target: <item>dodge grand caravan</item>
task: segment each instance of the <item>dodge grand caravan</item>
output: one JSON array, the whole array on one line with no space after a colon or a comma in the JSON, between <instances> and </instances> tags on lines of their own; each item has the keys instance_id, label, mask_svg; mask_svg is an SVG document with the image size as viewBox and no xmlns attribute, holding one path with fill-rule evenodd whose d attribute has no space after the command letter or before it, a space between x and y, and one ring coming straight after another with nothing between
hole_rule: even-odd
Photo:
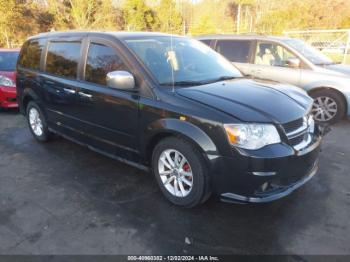
<instances>
[{"instance_id":1,"label":"dodge grand caravan","mask_svg":"<svg viewBox=\"0 0 350 262\"><path fill-rule=\"evenodd\" d=\"M156 33L96 32L57 32L30 37L23 46L17 67L18 73L17 81L18 97L21 112L26 115L31 133L39 141L44 142L49 140L53 134L57 134L113 158L152 172L163 194L173 203L181 206L192 207L205 202L212 193L229 202L268 202L285 196L309 181L317 171L322 132L311 116L312 100L305 92L295 87L264 81L247 80L233 65L220 55L199 41L177 36Z\"/></svg>"},{"instance_id":2,"label":"dodge grand caravan","mask_svg":"<svg viewBox=\"0 0 350 262\"><path fill-rule=\"evenodd\" d=\"M209 45L236 65L244 74L253 76L257 78L273 80L283 83L287 83L302 87L305 90L314 98L314 106L312 110L314 117L318 122L332 124L337 122L346 116L350 117L350 66L335 63L318 50L299 39L283 37L274 37L254 35L211 35L198 38Z\"/></svg>"}]
</instances>

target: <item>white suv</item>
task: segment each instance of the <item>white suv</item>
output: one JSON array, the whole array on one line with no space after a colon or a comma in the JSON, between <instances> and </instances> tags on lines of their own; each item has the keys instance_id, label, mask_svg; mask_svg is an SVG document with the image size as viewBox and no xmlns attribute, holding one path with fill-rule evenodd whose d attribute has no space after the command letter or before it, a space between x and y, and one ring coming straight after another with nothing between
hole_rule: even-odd
<instances>
[{"instance_id":1,"label":"white suv","mask_svg":"<svg viewBox=\"0 0 350 262\"><path fill-rule=\"evenodd\" d=\"M316 121L332 124L342 119L345 115L350 116L350 66L335 63L316 49L301 40L297 39L282 37L274 37L254 35L213 35L211 36L201 36L198 39L211 47L231 61L245 74L253 77L272 80L292 84L301 87L305 90L314 98L315 102L312 110Z\"/></svg>"}]
</instances>

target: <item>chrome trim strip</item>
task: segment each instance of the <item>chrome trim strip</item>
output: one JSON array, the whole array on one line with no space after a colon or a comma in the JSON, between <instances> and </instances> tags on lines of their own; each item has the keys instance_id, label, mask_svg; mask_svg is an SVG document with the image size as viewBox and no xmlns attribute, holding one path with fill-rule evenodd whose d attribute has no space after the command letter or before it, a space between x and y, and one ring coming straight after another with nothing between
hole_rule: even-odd
<instances>
[{"instance_id":1,"label":"chrome trim strip","mask_svg":"<svg viewBox=\"0 0 350 262\"><path fill-rule=\"evenodd\" d=\"M258 176L273 176L277 174L277 172L252 172L253 175Z\"/></svg>"}]
</instances>

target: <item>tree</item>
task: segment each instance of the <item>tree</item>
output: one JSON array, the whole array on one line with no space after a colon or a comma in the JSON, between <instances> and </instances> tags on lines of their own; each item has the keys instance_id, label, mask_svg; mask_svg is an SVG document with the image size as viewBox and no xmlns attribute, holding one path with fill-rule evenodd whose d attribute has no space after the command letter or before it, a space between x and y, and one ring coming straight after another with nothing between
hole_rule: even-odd
<instances>
[{"instance_id":1,"label":"tree","mask_svg":"<svg viewBox=\"0 0 350 262\"><path fill-rule=\"evenodd\" d=\"M1 36L0 43L9 47L11 46L12 39L13 39L16 33L16 25L15 21L17 20L19 16L18 7L15 0L0 0L0 14L1 12L0 21L0 28Z\"/></svg>"},{"instance_id":2,"label":"tree","mask_svg":"<svg viewBox=\"0 0 350 262\"><path fill-rule=\"evenodd\" d=\"M48 0L48 7L49 11L54 17L54 29L62 30L69 29L120 29L122 26L120 19L121 14L118 9L113 6L112 0Z\"/></svg>"},{"instance_id":3,"label":"tree","mask_svg":"<svg viewBox=\"0 0 350 262\"><path fill-rule=\"evenodd\" d=\"M177 9L176 6L175 2L172 0L161 0L159 5L158 5L156 9L157 17L159 21L159 30L163 32L173 33L180 34L184 32L183 25L183 20L181 15Z\"/></svg>"},{"instance_id":4,"label":"tree","mask_svg":"<svg viewBox=\"0 0 350 262\"><path fill-rule=\"evenodd\" d=\"M156 24L156 20L154 12L146 4L144 0L126 0L123 6L123 11L125 23L125 26L127 30L137 31L146 30L151 30L153 29L155 24Z\"/></svg>"},{"instance_id":5,"label":"tree","mask_svg":"<svg viewBox=\"0 0 350 262\"><path fill-rule=\"evenodd\" d=\"M197 23L191 27L190 32L193 35L209 34L213 34L216 33L216 29L215 25L208 14L205 14L201 15Z\"/></svg>"},{"instance_id":6,"label":"tree","mask_svg":"<svg viewBox=\"0 0 350 262\"><path fill-rule=\"evenodd\" d=\"M243 8L246 7L246 15L248 14L247 10L249 10L248 8L254 5L256 1L254 0L236 0L232 1L229 1L227 7L227 14L235 21L236 27L236 33L240 33L241 29L242 11ZM252 25L248 26L251 27L251 26Z\"/></svg>"}]
</instances>

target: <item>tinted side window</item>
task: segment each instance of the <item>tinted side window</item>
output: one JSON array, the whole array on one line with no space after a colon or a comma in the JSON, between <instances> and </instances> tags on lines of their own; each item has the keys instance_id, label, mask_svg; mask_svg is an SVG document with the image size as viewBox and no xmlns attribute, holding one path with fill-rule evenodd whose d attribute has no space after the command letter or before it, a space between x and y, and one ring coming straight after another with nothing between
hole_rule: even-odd
<instances>
[{"instance_id":1,"label":"tinted side window","mask_svg":"<svg viewBox=\"0 0 350 262\"><path fill-rule=\"evenodd\" d=\"M224 40L220 40L217 42L216 51L217 51L224 56L230 61L232 62L236 62L247 63L249 59L250 45L250 41L243 41L239 40L239 41Z\"/></svg>"},{"instance_id":2,"label":"tinted side window","mask_svg":"<svg viewBox=\"0 0 350 262\"><path fill-rule=\"evenodd\" d=\"M37 39L35 40L31 40L25 43L23 47L22 46L22 51L17 65L27 68L35 70L39 70L40 66L40 63L41 53L45 44L45 40L41 39Z\"/></svg>"},{"instance_id":3,"label":"tinted side window","mask_svg":"<svg viewBox=\"0 0 350 262\"><path fill-rule=\"evenodd\" d=\"M50 42L47 55L46 66L46 72L60 76L71 78L77 78L77 72L80 55L81 42Z\"/></svg>"},{"instance_id":4,"label":"tinted side window","mask_svg":"<svg viewBox=\"0 0 350 262\"><path fill-rule=\"evenodd\" d=\"M91 43L89 47L88 55L86 64L85 77L85 81L91 82L102 85L106 85L106 77L107 73L114 71L123 70L128 70L118 55L115 49L109 47L102 44L95 43Z\"/></svg>"}]
</instances>

